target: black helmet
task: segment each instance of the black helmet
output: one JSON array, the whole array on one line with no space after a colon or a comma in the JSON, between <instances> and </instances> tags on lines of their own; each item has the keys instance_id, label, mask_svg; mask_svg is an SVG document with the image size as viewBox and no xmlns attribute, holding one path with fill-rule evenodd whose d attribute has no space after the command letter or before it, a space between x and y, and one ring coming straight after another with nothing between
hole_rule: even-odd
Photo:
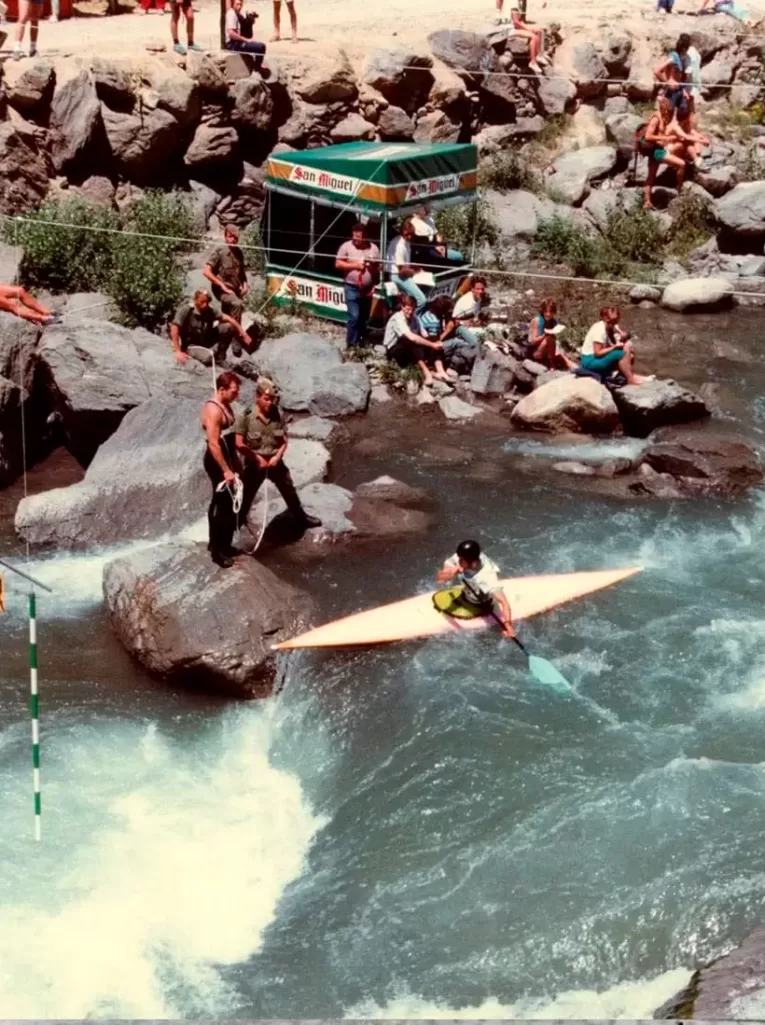
<instances>
[{"instance_id":1,"label":"black helmet","mask_svg":"<svg viewBox=\"0 0 765 1025\"><path fill-rule=\"evenodd\" d=\"M475 540L465 540L458 544L456 551L458 557L468 563L473 563L479 560L481 553L480 545Z\"/></svg>"}]
</instances>

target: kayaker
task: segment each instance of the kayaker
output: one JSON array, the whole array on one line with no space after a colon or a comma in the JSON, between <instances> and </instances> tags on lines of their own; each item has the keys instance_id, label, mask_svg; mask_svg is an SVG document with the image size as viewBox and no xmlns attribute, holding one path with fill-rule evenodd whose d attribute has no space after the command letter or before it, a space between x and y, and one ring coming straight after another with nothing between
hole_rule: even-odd
<instances>
[{"instance_id":1,"label":"kayaker","mask_svg":"<svg viewBox=\"0 0 765 1025\"><path fill-rule=\"evenodd\" d=\"M504 637L511 638L515 636L509 602L501 587L498 567L489 557L482 553L479 543L474 540L465 540L458 544L455 555L448 558L436 576L437 583L454 583L462 586L460 592L452 596L462 605L479 615L495 614L500 623Z\"/></svg>"}]
</instances>

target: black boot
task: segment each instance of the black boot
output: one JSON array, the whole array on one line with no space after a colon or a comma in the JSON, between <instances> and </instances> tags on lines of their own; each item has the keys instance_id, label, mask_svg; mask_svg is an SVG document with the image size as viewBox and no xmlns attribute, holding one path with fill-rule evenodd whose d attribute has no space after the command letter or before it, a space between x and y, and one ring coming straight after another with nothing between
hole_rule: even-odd
<instances>
[{"instance_id":1,"label":"black boot","mask_svg":"<svg viewBox=\"0 0 765 1025\"><path fill-rule=\"evenodd\" d=\"M300 524L306 529L315 528L321 526L322 522L319 518L308 513L304 509L302 515L299 519Z\"/></svg>"},{"instance_id":2,"label":"black boot","mask_svg":"<svg viewBox=\"0 0 765 1025\"><path fill-rule=\"evenodd\" d=\"M221 568L229 568L233 565L233 561L229 556L217 551L212 551L211 554L212 561Z\"/></svg>"}]
</instances>

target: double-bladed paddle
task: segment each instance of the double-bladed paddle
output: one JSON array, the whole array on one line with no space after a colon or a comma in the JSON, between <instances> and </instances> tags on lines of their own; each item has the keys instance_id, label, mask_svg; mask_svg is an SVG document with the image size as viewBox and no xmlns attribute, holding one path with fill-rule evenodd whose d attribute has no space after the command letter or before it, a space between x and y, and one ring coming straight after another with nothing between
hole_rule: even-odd
<instances>
[{"instance_id":1,"label":"double-bladed paddle","mask_svg":"<svg viewBox=\"0 0 765 1025\"><path fill-rule=\"evenodd\" d=\"M572 690L572 686L552 663L545 659L531 654L515 634L512 639L527 658L529 671L533 678L543 684L551 687L560 693L568 693ZM503 623L493 611L492 616L501 627Z\"/></svg>"}]
</instances>

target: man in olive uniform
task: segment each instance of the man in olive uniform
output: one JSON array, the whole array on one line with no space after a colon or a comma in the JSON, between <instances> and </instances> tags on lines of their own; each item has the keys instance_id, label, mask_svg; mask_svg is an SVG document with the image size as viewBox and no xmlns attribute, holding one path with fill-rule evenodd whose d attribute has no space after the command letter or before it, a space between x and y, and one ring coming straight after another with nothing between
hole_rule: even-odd
<instances>
[{"instance_id":1,"label":"man in olive uniform","mask_svg":"<svg viewBox=\"0 0 765 1025\"><path fill-rule=\"evenodd\" d=\"M237 322L241 323L248 286L244 257L241 249L238 245L239 237L238 229L232 224L224 229L224 245L215 249L204 268L204 275L211 284L213 294L220 303L223 312L233 317Z\"/></svg>"},{"instance_id":2,"label":"man in olive uniform","mask_svg":"<svg viewBox=\"0 0 765 1025\"><path fill-rule=\"evenodd\" d=\"M238 415L234 427L236 448L244 464L243 481L243 498L239 518L239 523L246 523L250 509L260 487L267 477L276 485L292 515L303 529L321 526L321 520L307 513L301 503L288 469L283 460L288 443L286 427L278 407L275 386L271 380L261 376L256 384L255 405L252 411Z\"/></svg>"},{"instance_id":3,"label":"man in olive uniform","mask_svg":"<svg viewBox=\"0 0 765 1025\"><path fill-rule=\"evenodd\" d=\"M201 289L194 292L192 304L185 304L179 308L170 326L170 338L178 363L185 363L189 355L188 349L192 346L208 350L214 349L215 361L222 362L225 358L228 347L233 338L238 337L246 347L250 344L249 336L232 316L224 313L218 314L211 305L209 293ZM209 365L209 359L200 360Z\"/></svg>"}]
</instances>

